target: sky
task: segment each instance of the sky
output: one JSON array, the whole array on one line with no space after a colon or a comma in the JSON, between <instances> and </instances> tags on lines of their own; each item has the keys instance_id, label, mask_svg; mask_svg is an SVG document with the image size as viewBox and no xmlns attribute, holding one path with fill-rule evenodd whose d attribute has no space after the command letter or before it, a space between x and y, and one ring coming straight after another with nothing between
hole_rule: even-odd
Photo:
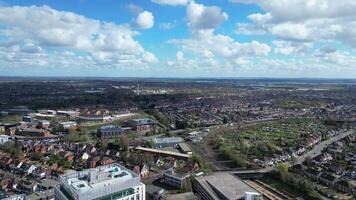
<instances>
[{"instance_id":1,"label":"sky","mask_svg":"<svg viewBox=\"0 0 356 200\"><path fill-rule=\"evenodd\" d=\"M356 1L351 0L195 0L25 0L0 0L0 76L69 76L102 77L249 77L295 78L356 78Z\"/></svg>"}]
</instances>

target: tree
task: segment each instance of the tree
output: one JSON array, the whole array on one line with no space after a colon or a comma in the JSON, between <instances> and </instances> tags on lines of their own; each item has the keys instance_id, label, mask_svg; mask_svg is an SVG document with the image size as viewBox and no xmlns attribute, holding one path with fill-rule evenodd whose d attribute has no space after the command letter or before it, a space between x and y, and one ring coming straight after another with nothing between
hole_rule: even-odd
<instances>
[{"instance_id":1,"label":"tree","mask_svg":"<svg viewBox=\"0 0 356 200\"><path fill-rule=\"evenodd\" d=\"M120 136L119 142L120 148L124 151L128 151L129 144L129 140L127 136L125 135L121 135L123 136Z\"/></svg>"},{"instance_id":2,"label":"tree","mask_svg":"<svg viewBox=\"0 0 356 200\"><path fill-rule=\"evenodd\" d=\"M39 161L44 155L43 153L35 152L34 152L30 154L30 158L33 160Z\"/></svg>"},{"instance_id":3,"label":"tree","mask_svg":"<svg viewBox=\"0 0 356 200\"><path fill-rule=\"evenodd\" d=\"M286 163L280 163L277 165L277 169L280 175L282 180L285 182L287 181L288 169L288 164Z\"/></svg>"},{"instance_id":4,"label":"tree","mask_svg":"<svg viewBox=\"0 0 356 200\"><path fill-rule=\"evenodd\" d=\"M225 117L223 119L223 124L227 124L228 123L228 119L229 118Z\"/></svg>"},{"instance_id":5,"label":"tree","mask_svg":"<svg viewBox=\"0 0 356 200\"><path fill-rule=\"evenodd\" d=\"M313 190L309 192L308 191L308 196L313 199L317 200L321 200L322 199L320 195L317 191Z\"/></svg>"}]
</instances>

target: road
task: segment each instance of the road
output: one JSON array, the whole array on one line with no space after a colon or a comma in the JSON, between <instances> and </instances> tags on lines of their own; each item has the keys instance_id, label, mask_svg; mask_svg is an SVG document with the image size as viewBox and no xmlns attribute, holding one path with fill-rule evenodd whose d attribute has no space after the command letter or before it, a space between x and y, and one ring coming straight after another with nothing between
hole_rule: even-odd
<instances>
[{"instance_id":1,"label":"road","mask_svg":"<svg viewBox=\"0 0 356 200\"><path fill-rule=\"evenodd\" d=\"M303 163L304 161L307 157L311 157L312 158L321 154L324 148L325 148L332 143L336 141L338 141L350 135L355 131L352 130L350 131L349 131L341 133L340 134L319 143L313 147L313 149L300 156L296 157L296 159L292 164L291 161L287 162L290 168L291 166ZM267 173L275 170L275 167L267 167L259 169L243 170L233 171L233 173L237 174L260 173Z\"/></svg>"},{"instance_id":2,"label":"road","mask_svg":"<svg viewBox=\"0 0 356 200\"><path fill-rule=\"evenodd\" d=\"M324 148L325 148L329 145L334 142L342 139L352 134L353 132L353 130L345 132L344 132L329 139L321 142L314 146L313 149L302 155L296 158L296 159L293 164L290 162L288 162L288 165L291 166L298 164L301 164L307 157L311 157L312 158L321 154Z\"/></svg>"}]
</instances>

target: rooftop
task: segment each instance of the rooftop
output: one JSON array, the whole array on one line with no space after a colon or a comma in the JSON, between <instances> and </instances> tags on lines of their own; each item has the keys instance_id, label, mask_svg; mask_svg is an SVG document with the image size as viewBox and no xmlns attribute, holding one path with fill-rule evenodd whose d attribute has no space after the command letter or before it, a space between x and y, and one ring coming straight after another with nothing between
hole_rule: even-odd
<instances>
[{"instance_id":1,"label":"rooftop","mask_svg":"<svg viewBox=\"0 0 356 200\"><path fill-rule=\"evenodd\" d=\"M161 138L156 138L154 139L154 143L158 144L167 143L180 143L184 142L184 139L180 137L159 137Z\"/></svg>"},{"instance_id":2,"label":"rooftop","mask_svg":"<svg viewBox=\"0 0 356 200\"><path fill-rule=\"evenodd\" d=\"M98 196L103 195L102 193L108 193L112 190L114 191L121 187L128 187L135 184L140 184L140 178L136 174L120 165L115 163L111 165L102 166L95 168L82 171L77 171L69 173L60 177L61 186L62 186L67 190L74 196L81 197L81 199Z\"/></svg>"},{"instance_id":3,"label":"rooftop","mask_svg":"<svg viewBox=\"0 0 356 200\"><path fill-rule=\"evenodd\" d=\"M111 124L109 125L105 125L100 127L99 130L113 130L122 129L122 128L116 125Z\"/></svg>"},{"instance_id":4,"label":"rooftop","mask_svg":"<svg viewBox=\"0 0 356 200\"><path fill-rule=\"evenodd\" d=\"M137 125L147 125L156 123L151 119L147 118L141 118L139 119L133 119L128 122L133 122Z\"/></svg>"},{"instance_id":5,"label":"rooftop","mask_svg":"<svg viewBox=\"0 0 356 200\"><path fill-rule=\"evenodd\" d=\"M221 172L219 173L215 173L211 175L207 176L202 176L194 178L197 180L207 193L209 193L215 199L221 199L221 195L222 195L227 199L239 199L243 198L246 192L257 192L241 180L230 173L226 172Z\"/></svg>"}]
</instances>

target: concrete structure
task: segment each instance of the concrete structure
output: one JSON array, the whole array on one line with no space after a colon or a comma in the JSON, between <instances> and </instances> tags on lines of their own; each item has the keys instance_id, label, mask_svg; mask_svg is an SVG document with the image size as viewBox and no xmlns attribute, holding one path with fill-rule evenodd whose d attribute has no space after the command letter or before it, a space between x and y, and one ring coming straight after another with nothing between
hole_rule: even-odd
<instances>
[{"instance_id":1,"label":"concrete structure","mask_svg":"<svg viewBox=\"0 0 356 200\"><path fill-rule=\"evenodd\" d=\"M184 139L180 137L162 137L158 138L155 138L153 141L154 146L157 148L170 147L174 146L174 147L178 146L179 143L183 143L184 141Z\"/></svg>"},{"instance_id":2,"label":"concrete structure","mask_svg":"<svg viewBox=\"0 0 356 200\"><path fill-rule=\"evenodd\" d=\"M190 174L184 173L180 173L176 172L172 169L171 169L164 171L163 176L161 182L169 186L174 188L183 189L186 181L191 181L189 180Z\"/></svg>"},{"instance_id":3,"label":"concrete structure","mask_svg":"<svg viewBox=\"0 0 356 200\"><path fill-rule=\"evenodd\" d=\"M246 192L245 195L244 200L262 200L263 198L261 194L253 192Z\"/></svg>"},{"instance_id":4,"label":"concrete structure","mask_svg":"<svg viewBox=\"0 0 356 200\"><path fill-rule=\"evenodd\" d=\"M141 147L137 147L134 149L138 150L151 153L163 155L170 156L178 158L182 158L187 159L191 157L192 157L192 155L180 153L178 152L166 151L158 149L149 148Z\"/></svg>"},{"instance_id":5,"label":"concrete structure","mask_svg":"<svg viewBox=\"0 0 356 200\"><path fill-rule=\"evenodd\" d=\"M194 193L190 192L184 192L186 193L170 194L163 197L164 200L198 200L198 198Z\"/></svg>"},{"instance_id":6,"label":"concrete structure","mask_svg":"<svg viewBox=\"0 0 356 200\"><path fill-rule=\"evenodd\" d=\"M50 189L50 190L39 191L26 196L26 200L54 200L54 189Z\"/></svg>"},{"instance_id":7,"label":"concrete structure","mask_svg":"<svg viewBox=\"0 0 356 200\"><path fill-rule=\"evenodd\" d=\"M204 200L212 200L229 199L240 200L245 199L245 193L257 193L255 190L246 184L241 180L235 176L228 172L220 172L207 176L203 176L195 177L193 183L193 191L197 193Z\"/></svg>"},{"instance_id":8,"label":"concrete structure","mask_svg":"<svg viewBox=\"0 0 356 200\"><path fill-rule=\"evenodd\" d=\"M55 200L89 200L93 199L102 200L145 200L145 185L140 182L140 177L131 171L118 164L111 164L113 165L102 166L95 168L82 171L77 171L68 173L60 177L60 185L55 188Z\"/></svg>"},{"instance_id":9,"label":"concrete structure","mask_svg":"<svg viewBox=\"0 0 356 200\"><path fill-rule=\"evenodd\" d=\"M97 133L100 138L113 138L118 137L123 134L128 130L126 129L124 129L116 125L106 125L102 126L97 129Z\"/></svg>"}]
</instances>

